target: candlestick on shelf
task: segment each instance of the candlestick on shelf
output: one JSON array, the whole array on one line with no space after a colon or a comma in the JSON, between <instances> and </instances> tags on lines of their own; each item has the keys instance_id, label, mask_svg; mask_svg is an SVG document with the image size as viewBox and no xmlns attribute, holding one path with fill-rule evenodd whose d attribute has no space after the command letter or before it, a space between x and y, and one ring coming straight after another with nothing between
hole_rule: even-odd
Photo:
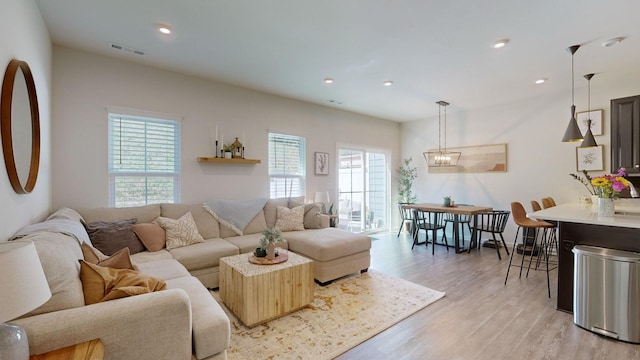
<instances>
[{"instance_id":1,"label":"candlestick on shelf","mask_svg":"<svg viewBox=\"0 0 640 360\"><path fill-rule=\"evenodd\" d=\"M244 160L245 156L245 148L243 145L242 150L242 157Z\"/></svg>"},{"instance_id":2,"label":"candlestick on shelf","mask_svg":"<svg viewBox=\"0 0 640 360\"><path fill-rule=\"evenodd\" d=\"M218 155L218 141L216 138L215 145L215 156L217 159Z\"/></svg>"}]
</instances>

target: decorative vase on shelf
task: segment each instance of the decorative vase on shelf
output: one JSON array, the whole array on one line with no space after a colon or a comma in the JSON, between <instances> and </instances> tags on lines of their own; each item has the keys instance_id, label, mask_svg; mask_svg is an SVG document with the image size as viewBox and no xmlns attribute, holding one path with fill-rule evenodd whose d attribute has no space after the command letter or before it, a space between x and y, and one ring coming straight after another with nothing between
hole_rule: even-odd
<instances>
[{"instance_id":1,"label":"decorative vase on shelf","mask_svg":"<svg viewBox=\"0 0 640 360\"><path fill-rule=\"evenodd\" d=\"M614 199L610 198L598 198L597 209L599 210L597 211L598 217L613 217L614 215L615 210L614 203Z\"/></svg>"},{"instance_id":2,"label":"decorative vase on shelf","mask_svg":"<svg viewBox=\"0 0 640 360\"><path fill-rule=\"evenodd\" d=\"M232 157L232 152L226 151L224 153L224 157L227 159L231 159Z\"/></svg>"}]
</instances>

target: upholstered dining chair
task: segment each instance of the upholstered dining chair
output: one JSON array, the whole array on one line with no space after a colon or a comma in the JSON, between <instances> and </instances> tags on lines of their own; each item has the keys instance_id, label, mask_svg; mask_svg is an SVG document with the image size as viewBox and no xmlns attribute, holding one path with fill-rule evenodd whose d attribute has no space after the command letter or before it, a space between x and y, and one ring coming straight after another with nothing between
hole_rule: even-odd
<instances>
[{"instance_id":1,"label":"upholstered dining chair","mask_svg":"<svg viewBox=\"0 0 640 360\"><path fill-rule=\"evenodd\" d=\"M501 261L500 247L496 235L498 234L508 256L509 254L508 247L504 239L503 234L507 224L510 215L510 211L504 210L495 210L487 212L479 213L474 224L473 229L475 230L478 243L478 247L480 247L482 232L491 233L493 240L499 258ZM471 251L471 243L469 249L469 254Z\"/></svg>"},{"instance_id":2,"label":"upholstered dining chair","mask_svg":"<svg viewBox=\"0 0 640 360\"><path fill-rule=\"evenodd\" d=\"M401 231L406 222L411 224L413 221L412 209L403 208L403 206L408 204L410 203L398 203L398 208L400 212L401 216L401 222L400 227L398 231L397 237L399 237Z\"/></svg>"},{"instance_id":3,"label":"upholstered dining chair","mask_svg":"<svg viewBox=\"0 0 640 360\"><path fill-rule=\"evenodd\" d=\"M442 230L442 237L448 252L449 248L446 235L444 230L443 213L439 212L415 210L414 213L416 228L414 231L414 240L412 248L418 243L419 230L424 230L428 240L428 236L428 232L431 231L432 247L432 254L435 254L435 247L437 236L437 231ZM425 241L427 247L429 242L429 240Z\"/></svg>"},{"instance_id":4,"label":"upholstered dining chair","mask_svg":"<svg viewBox=\"0 0 640 360\"><path fill-rule=\"evenodd\" d=\"M526 277L528 276L534 254L537 252L539 257L541 253L547 266L546 267L548 294L550 298L549 265L547 237L547 231L554 228L553 224L543 221L535 220L527 218L525 209L520 202L511 202L511 211L514 222L518 227L516 233L507 271L504 284L507 284L509 273L511 266L515 266L520 268L519 278L521 277L525 259L528 251L530 255L528 262ZM520 265L512 265L513 256L516 252L516 247L518 240L518 235L523 228L522 245L522 256ZM536 251L538 237L542 232L542 238L539 251ZM527 239L534 239L530 249L527 244Z\"/></svg>"}]
</instances>

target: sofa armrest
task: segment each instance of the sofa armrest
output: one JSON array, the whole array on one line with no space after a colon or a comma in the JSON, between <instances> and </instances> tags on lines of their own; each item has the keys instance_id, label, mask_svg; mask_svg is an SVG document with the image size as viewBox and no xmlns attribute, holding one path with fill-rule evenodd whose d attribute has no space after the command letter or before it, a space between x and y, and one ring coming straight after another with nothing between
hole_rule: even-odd
<instances>
[{"instance_id":1,"label":"sofa armrest","mask_svg":"<svg viewBox=\"0 0 640 360\"><path fill-rule=\"evenodd\" d=\"M330 219L329 215L325 214L319 214L319 224L320 228L325 228L329 227L330 223Z\"/></svg>"},{"instance_id":2,"label":"sofa armrest","mask_svg":"<svg viewBox=\"0 0 640 360\"><path fill-rule=\"evenodd\" d=\"M105 359L191 359L192 347L192 339L191 304L188 295L181 289L171 289L162 291L119 299L70 309L42 314L12 321L25 329L29 343L31 355L43 353L98 338L102 340L105 348Z\"/></svg>"}]
</instances>

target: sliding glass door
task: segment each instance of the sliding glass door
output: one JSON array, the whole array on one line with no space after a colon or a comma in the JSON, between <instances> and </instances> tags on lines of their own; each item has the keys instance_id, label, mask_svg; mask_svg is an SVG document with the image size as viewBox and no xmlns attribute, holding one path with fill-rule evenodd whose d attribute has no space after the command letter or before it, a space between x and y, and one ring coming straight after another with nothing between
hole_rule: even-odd
<instances>
[{"instance_id":1,"label":"sliding glass door","mask_svg":"<svg viewBox=\"0 0 640 360\"><path fill-rule=\"evenodd\" d=\"M338 152L339 156L339 176L338 183L339 193L338 210L339 220L338 227L354 232L370 232L388 230L388 176L388 167L386 154L382 152L363 149L347 148L340 148Z\"/></svg>"}]
</instances>

